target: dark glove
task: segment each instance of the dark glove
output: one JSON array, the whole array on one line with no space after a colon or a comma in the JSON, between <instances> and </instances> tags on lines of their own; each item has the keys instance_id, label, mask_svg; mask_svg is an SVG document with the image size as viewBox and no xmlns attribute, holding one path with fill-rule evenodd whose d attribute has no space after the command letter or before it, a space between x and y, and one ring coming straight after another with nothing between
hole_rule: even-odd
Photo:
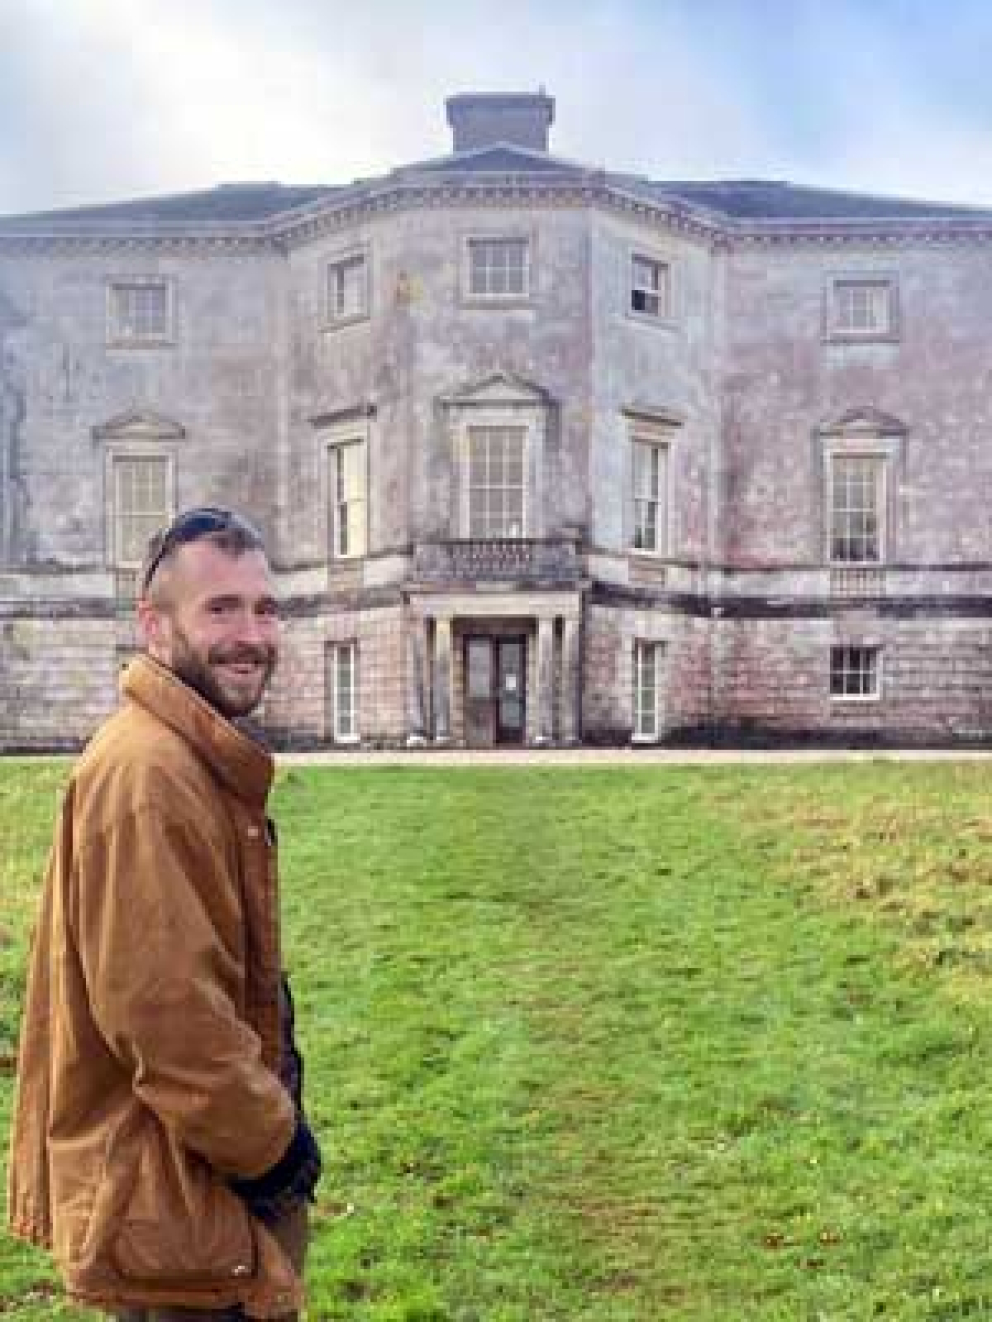
<instances>
[{"instance_id":1,"label":"dark glove","mask_svg":"<svg viewBox=\"0 0 992 1322\"><path fill-rule=\"evenodd\" d=\"M264 1222L274 1222L306 1202L314 1200L314 1191L322 1173L321 1154L316 1141L304 1118L299 1116L291 1142L278 1162L262 1175L250 1179L232 1178L228 1183L252 1214Z\"/></svg>"}]
</instances>

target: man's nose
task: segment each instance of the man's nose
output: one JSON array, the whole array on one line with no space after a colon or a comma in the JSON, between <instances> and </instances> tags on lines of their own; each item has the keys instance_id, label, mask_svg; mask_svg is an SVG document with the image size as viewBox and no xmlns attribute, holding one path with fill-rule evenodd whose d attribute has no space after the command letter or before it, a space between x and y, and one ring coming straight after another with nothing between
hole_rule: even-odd
<instances>
[{"instance_id":1,"label":"man's nose","mask_svg":"<svg viewBox=\"0 0 992 1322\"><path fill-rule=\"evenodd\" d=\"M271 645L276 641L278 630L278 623L274 616L260 614L253 611L245 611L240 614L238 624L238 641L255 645Z\"/></svg>"}]
</instances>

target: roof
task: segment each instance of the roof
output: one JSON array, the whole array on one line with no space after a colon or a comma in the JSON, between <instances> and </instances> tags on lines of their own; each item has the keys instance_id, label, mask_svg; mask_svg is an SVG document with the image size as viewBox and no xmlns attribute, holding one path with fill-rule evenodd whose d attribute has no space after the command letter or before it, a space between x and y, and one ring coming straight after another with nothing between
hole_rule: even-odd
<instances>
[{"instance_id":1,"label":"roof","mask_svg":"<svg viewBox=\"0 0 992 1322\"><path fill-rule=\"evenodd\" d=\"M992 209L811 187L771 180L659 181L629 174L608 172L540 151L500 142L488 146L404 165L386 175L341 186L319 184L297 185L263 182L224 184L205 190L0 218L0 237L117 235L185 232L255 234L286 221L288 226L346 204L351 208L400 188L464 184L478 185L515 183L595 185L623 198L668 208L712 226L785 229L819 224L898 227L908 222L958 223L967 228L992 226Z\"/></svg>"},{"instance_id":2,"label":"roof","mask_svg":"<svg viewBox=\"0 0 992 1322\"><path fill-rule=\"evenodd\" d=\"M32 213L18 216L0 217L0 226L9 221L29 222L57 222L60 226L74 223L131 222L144 225L165 222L238 222L263 220L332 196L340 190L332 186L318 185L289 186L274 182L226 183L206 190Z\"/></svg>"},{"instance_id":3,"label":"roof","mask_svg":"<svg viewBox=\"0 0 992 1322\"><path fill-rule=\"evenodd\" d=\"M992 219L992 210L963 205L803 186L787 182L751 179L719 181L655 181L633 176L607 174L607 180L616 186L660 202L671 201L703 207L712 212L738 220L776 221L815 220L833 221L940 218L957 219L970 217Z\"/></svg>"}]
</instances>

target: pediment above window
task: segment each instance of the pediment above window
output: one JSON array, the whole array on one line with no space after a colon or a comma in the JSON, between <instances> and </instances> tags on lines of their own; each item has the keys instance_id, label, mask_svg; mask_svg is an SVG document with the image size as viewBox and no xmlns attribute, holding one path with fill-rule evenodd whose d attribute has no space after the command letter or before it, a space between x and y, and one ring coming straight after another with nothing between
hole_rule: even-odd
<instances>
[{"instance_id":1,"label":"pediment above window","mask_svg":"<svg viewBox=\"0 0 992 1322\"><path fill-rule=\"evenodd\" d=\"M440 398L442 404L449 407L502 407L509 406L548 407L555 402L547 390L515 374L504 372L497 372L471 382Z\"/></svg>"},{"instance_id":2,"label":"pediment above window","mask_svg":"<svg viewBox=\"0 0 992 1322\"><path fill-rule=\"evenodd\" d=\"M681 428L686 422L686 416L682 409L650 403L634 402L621 408L621 413L635 424L640 423L666 428Z\"/></svg>"},{"instance_id":3,"label":"pediment above window","mask_svg":"<svg viewBox=\"0 0 992 1322\"><path fill-rule=\"evenodd\" d=\"M170 441L182 439L186 436L186 429L175 420L150 410L137 409L124 412L93 428L93 436L95 440L116 442L133 441Z\"/></svg>"},{"instance_id":4,"label":"pediment above window","mask_svg":"<svg viewBox=\"0 0 992 1322\"><path fill-rule=\"evenodd\" d=\"M825 437L903 437L908 429L905 423L894 416L873 407L866 406L849 409L840 414L829 417L818 426L817 433Z\"/></svg>"}]
</instances>

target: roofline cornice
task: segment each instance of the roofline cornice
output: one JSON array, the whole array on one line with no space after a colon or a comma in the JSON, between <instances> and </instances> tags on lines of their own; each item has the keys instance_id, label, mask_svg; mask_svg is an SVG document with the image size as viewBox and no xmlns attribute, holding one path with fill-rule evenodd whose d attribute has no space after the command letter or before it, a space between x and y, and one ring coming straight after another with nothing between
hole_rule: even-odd
<instances>
[{"instance_id":1,"label":"roofline cornice","mask_svg":"<svg viewBox=\"0 0 992 1322\"><path fill-rule=\"evenodd\" d=\"M144 249L154 247L257 249L286 250L380 216L424 208L548 206L553 207L597 207L642 219L651 224L723 246L750 245L946 244L992 242L992 217L914 217L902 219L740 219L677 198L656 200L609 182L602 171L564 172L547 175L490 172L468 180L464 175L413 172L344 190L333 196L256 221L228 223L124 222L72 226L66 222L0 230L0 247L52 248L67 247Z\"/></svg>"}]
</instances>

